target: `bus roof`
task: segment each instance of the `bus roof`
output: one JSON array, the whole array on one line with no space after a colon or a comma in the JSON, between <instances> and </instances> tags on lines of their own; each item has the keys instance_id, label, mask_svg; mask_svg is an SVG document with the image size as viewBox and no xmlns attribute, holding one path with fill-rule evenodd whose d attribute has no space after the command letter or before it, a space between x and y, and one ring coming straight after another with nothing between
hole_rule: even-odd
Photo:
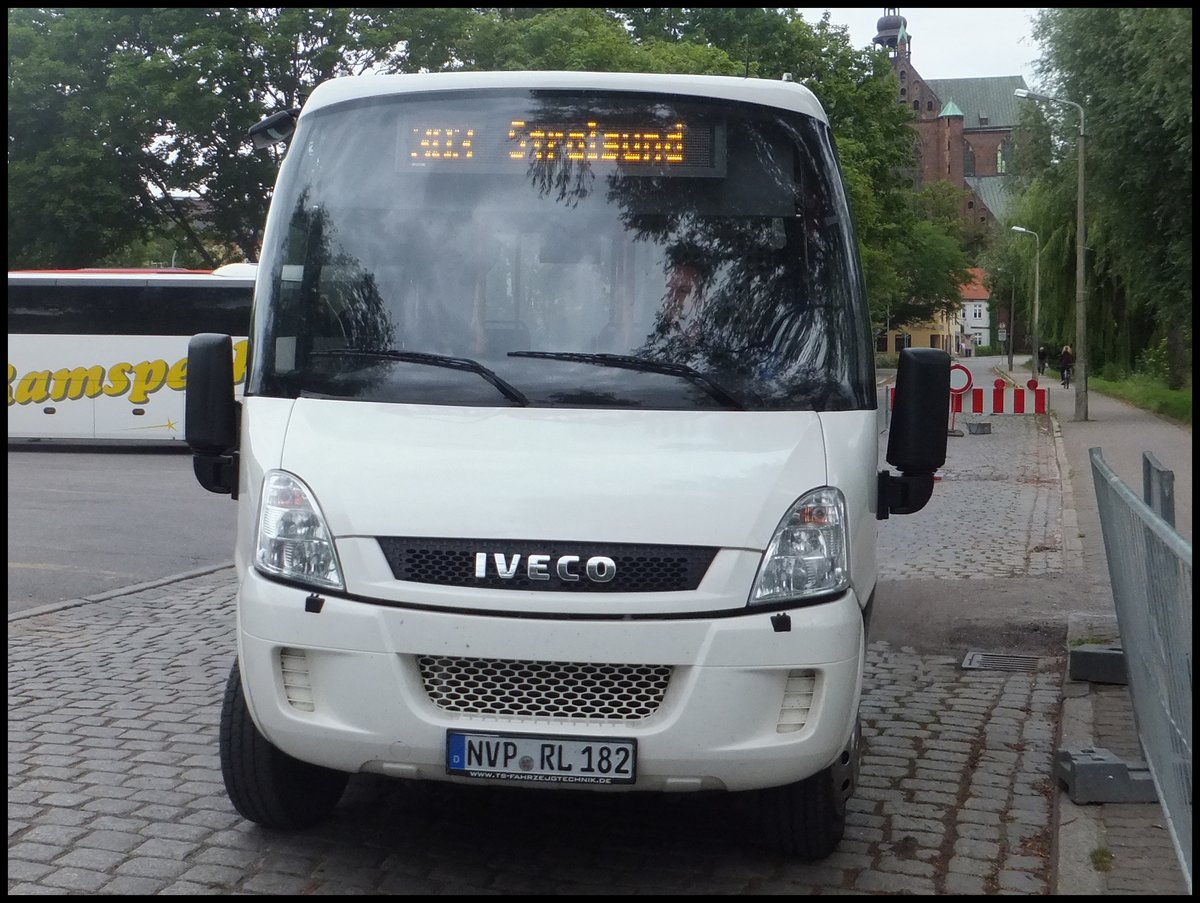
<instances>
[{"instance_id":1,"label":"bus roof","mask_svg":"<svg viewBox=\"0 0 1200 903\"><path fill-rule=\"evenodd\" d=\"M76 269L8 270L8 281L28 282L53 282L63 286L73 282L102 282L117 285L133 285L150 282L179 283L189 283L208 282L215 276L225 280L253 281L258 272L258 263L228 263L213 270L195 270L178 267L85 267Z\"/></svg>"},{"instance_id":2,"label":"bus roof","mask_svg":"<svg viewBox=\"0 0 1200 903\"><path fill-rule=\"evenodd\" d=\"M10 274L18 273L23 274L132 274L136 275L153 274L210 274L215 271L197 269L175 268L76 268L74 269L45 269L9 270Z\"/></svg>"},{"instance_id":3,"label":"bus roof","mask_svg":"<svg viewBox=\"0 0 1200 903\"><path fill-rule=\"evenodd\" d=\"M251 264L236 264L222 267L215 271L206 270L137 268L109 268L10 270L8 274L9 285L78 285L83 284L132 286L158 284L162 285L189 286L242 283L252 286L255 280L256 266Z\"/></svg>"},{"instance_id":4,"label":"bus roof","mask_svg":"<svg viewBox=\"0 0 1200 903\"><path fill-rule=\"evenodd\" d=\"M368 97L380 97L404 94L496 88L534 89L598 90L686 95L762 104L802 112L827 124L826 114L811 89L792 81L727 76L569 71L502 71L498 72L463 72L344 76L328 80L317 86L304 105L301 116L335 104Z\"/></svg>"}]
</instances>

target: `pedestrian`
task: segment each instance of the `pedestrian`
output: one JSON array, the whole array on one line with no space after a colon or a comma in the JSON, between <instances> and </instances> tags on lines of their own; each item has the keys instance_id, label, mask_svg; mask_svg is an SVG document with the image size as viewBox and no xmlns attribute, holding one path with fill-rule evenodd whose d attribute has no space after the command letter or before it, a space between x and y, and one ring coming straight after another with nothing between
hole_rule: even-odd
<instances>
[{"instance_id":1,"label":"pedestrian","mask_svg":"<svg viewBox=\"0 0 1200 903\"><path fill-rule=\"evenodd\" d=\"M1038 367L1037 371L1039 375L1044 375L1047 363L1047 348L1043 345L1038 348Z\"/></svg>"}]
</instances>

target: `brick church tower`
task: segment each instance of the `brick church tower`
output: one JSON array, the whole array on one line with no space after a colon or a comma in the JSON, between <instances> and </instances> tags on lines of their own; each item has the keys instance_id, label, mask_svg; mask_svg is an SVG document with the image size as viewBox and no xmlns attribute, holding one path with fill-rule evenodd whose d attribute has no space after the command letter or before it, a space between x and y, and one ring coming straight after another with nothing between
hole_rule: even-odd
<instances>
[{"instance_id":1,"label":"brick church tower","mask_svg":"<svg viewBox=\"0 0 1200 903\"><path fill-rule=\"evenodd\" d=\"M970 195L961 208L964 220L987 231L1005 215L1009 199L1004 181L1012 150L1012 132L1018 120L1019 110L1013 90L1028 87L1021 75L950 79L925 78L915 67L907 19L895 8L885 8L885 15L878 20L874 44L887 49L899 84L897 101L911 107L916 120L920 163L913 180L916 187L935 181L945 181L967 189Z\"/></svg>"},{"instance_id":2,"label":"brick church tower","mask_svg":"<svg viewBox=\"0 0 1200 903\"><path fill-rule=\"evenodd\" d=\"M911 174L915 189L934 182L946 182L966 190L960 209L968 240L980 249L1006 216L1011 200L1006 175L1012 151L1012 132L1020 116L1014 89L1028 87L1021 75L949 79L925 78L914 64L908 21L896 8L886 8L878 23L874 44L887 50L898 81L898 101L912 110L917 138L918 164ZM994 341L992 311L984 284L985 274L980 268L971 268L971 281L962 287L959 317L889 332L880 339L878 350L892 350L912 344L927 344L961 355ZM995 326L1006 327L1004 312L998 309Z\"/></svg>"}]
</instances>

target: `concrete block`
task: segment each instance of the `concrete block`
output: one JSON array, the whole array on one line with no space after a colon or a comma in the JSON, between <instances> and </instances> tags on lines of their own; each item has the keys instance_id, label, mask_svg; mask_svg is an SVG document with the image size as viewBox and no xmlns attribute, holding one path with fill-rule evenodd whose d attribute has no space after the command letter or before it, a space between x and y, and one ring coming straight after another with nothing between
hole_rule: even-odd
<instances>
[{"instance_id":1,"label":"concrete block","mask_svg":"<svg viewBox=\"0 0 1200 903\"><path fill-rule=\"evenodd\" d=\"M1069 650L1069 676L1071 680L1124 685L1128 683L1127 669L1122 647L1118 644L1087 644L1074 647Z\"/></svg>"},{"instance_id":2,"label":"concrete block","mask_svg":"<svg viewBox=\"0 0 1200 903\"><path fill-rule=\"evenodd\" d=\"M1151 776L1144 762L1139 761L1127 762L1105 748L1087 747L1078 749L1059 749L1056 753L1053 776L1060 784L1065 785L1069 799L1076 804L1097 803L1148 803L1157 801L1157 793Z\"/></svg>"}]
</instances>

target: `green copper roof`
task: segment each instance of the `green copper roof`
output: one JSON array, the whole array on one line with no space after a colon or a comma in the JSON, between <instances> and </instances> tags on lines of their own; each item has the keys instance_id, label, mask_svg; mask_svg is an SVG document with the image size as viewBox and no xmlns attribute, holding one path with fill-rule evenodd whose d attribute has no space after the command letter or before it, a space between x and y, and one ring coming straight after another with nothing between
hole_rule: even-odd
<instances>
[{"instance_id":1,"label":"green copper roof","mask_svg":"<svg viewBox=\"0 0 1200 903\"><path fill-rule=\"evenodd\" d=\"M1014 96L1014 88L1027 88L1023 76L1004 76L951 79L925 79L925 83L941 101L952 98L964 117L964 129L1012 129L1017 125L1021 101ZM948 115L944 110L942 115Z\"/></svg>"},{"instance_id":2,"label":"green copper roof","mask_svg":"<svg viewBox=\"0 0 1200 903\"><path fill-rule=\"evenodd\" d=\"M962 112L953 101L948 101L939 114L940 117L949 117L953 116L964 117Z\"/></svg>"},{"instance_id":3,"label":"green copper roof","mask_svg":"<svg viewBox=\"0 0 1200 903\"><path fill-rule=\"evenodd\" d=\"M964 181L997 220L1003 221L1007 216L1012 205L1013 198L1007 175L981 177L966 177Z\"/></svg>"}]
</instances>

